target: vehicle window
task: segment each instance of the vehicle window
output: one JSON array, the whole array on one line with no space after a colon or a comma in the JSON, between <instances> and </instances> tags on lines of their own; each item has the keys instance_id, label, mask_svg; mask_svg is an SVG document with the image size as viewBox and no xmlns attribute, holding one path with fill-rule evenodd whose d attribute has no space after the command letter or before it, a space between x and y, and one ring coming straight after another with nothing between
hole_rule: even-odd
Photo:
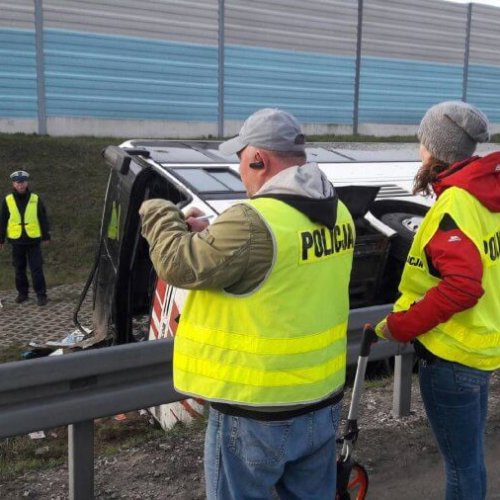
<instances>
[{"instance_id":1,"label":"vehicle window","mask_svg":"<svg viewBox=\"0 0 500 500\"><path fill-rule=\"evenodd\" d=\"M224 193L245 192L244 186L236 173L228 168L213 169L195 168L170 168L171 172L198 193L202 194L213 193Z\"/></svg>"},{"instance_id":2,"label":"vehicle window","mask_svg":"<svg viewBox=\"0 0 500 500\"><path fill-rule=\"evenodd\" d=\"M239 177L237 177L234 173L228 172L214 172L212 175L220 182L224 184L233 191L244 191L245 189Z\"/></svg>"}]
</instances>

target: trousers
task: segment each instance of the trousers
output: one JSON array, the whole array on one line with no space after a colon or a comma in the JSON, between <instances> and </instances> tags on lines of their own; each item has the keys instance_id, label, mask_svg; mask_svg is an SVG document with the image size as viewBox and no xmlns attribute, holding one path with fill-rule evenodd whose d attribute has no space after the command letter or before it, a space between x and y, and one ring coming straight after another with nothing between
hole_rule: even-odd
<instances>
[{"instance_id":1,"label":"trousers","mask_svg":"<svg viewBox=\"0 0 500 500\"><path fill-rule=\"evenodd\" d=\"M446 500L482 500L486 499L487 476L484 458L484 434L487 414L489 381L491 373L444 360L438 358L431 363L421 360L419 366L419 380L421 393L428 419L445 463L446 481Z\"/></svg>"},{"instance_id":2,"label":"trousers","mask_svg":"<svg viewBox=\"0 0 500 500\"><path fill-rule=\"evenodd\" d=\"M29 285L27 275L27 264L30 267L33 287L34 291L38 296L42 296L46 295L46 283L43 271L43 260L40 243L34 244L12 244L12 262L15 269L15 283L17 291L21 295L28 296Z\"/></svg>"},{"instance_id":3,"label":"trousers","mask_svg":"<svg viewBox=\"0 0 500 500\"><path fill-rule=\"evenodd\" d=\"M322 500L335 498L336 474L336 435L340 416L341 402L287 420L273 421L266 421L237 416L226 415L211 407L205 441L205 472L207 499L214 500L272 499L277 497L289 500Z\"/></svg>"}]
</instances>

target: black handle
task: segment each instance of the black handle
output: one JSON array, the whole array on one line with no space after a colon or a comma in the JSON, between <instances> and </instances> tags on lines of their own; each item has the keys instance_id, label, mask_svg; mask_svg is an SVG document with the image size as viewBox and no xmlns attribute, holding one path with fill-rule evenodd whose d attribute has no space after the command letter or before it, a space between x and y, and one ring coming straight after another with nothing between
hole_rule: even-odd
<instances>
[{"instance_id":1,"label":"black handle","mask_svg":"<svg viewBox=\"0 0 500 500\"><path fill-rule=\"evenodd\" d=\"M360 351L360 356L364 357L368 357L370 353L371 348L371 344L372 344L378 341L378 337L374 329L371 324L365 324L363 329L363 333Z\"/></svg>"}]
</instances>

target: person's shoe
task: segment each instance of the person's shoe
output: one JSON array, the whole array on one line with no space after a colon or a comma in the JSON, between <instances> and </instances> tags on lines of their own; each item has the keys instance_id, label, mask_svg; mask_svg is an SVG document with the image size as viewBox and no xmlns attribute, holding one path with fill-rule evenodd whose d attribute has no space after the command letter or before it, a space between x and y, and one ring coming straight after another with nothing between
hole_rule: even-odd
<instances>
[{"instance_id":1,"label":"person's shoe","mask_svg":"<svg viewBox=\"0 0 500 500\"><path fill-rule=\"evenodd\" d=\"M24 302L28 299L28 296L24 294L18 294L16 298L15 297L15 302L19 304L23 303Z\"/></svg>"},{"instance_id":2,"label":"person's shoe","mask_svg":"<svg viewBox=\"0 0 500 500\"><path fill-rule=\"evenodd\" d=\"M40 306L44 306L46 305L48 300L46 295L39 295L37 298L37 305Z\"/></svg>"}]
</instances>

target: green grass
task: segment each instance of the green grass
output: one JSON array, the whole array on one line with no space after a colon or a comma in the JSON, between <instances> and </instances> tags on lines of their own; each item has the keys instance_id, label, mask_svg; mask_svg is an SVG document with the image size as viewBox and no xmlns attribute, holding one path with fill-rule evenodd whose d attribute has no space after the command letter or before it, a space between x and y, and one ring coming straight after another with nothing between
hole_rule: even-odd
<instances>
[{"instance_id":1,"label":"green grass","mask_svg":"<svg viewBox=\"0 0 500 500\"><path fill-rule=\"evenodd\" d=\"M0 364L6 362L17 361L21 359L21 353L26 349L26 345L21 343L15 343L17 344L5 345L0 346Z\"/></svg>"},{"instance_id":2,"label":"green grass","mask_svg":"<svg viewBox=\"0 0 500 500\"><path fill-rule=\"evenodd\" d=\"M67 428L61 427L45 431L46 438L33 440L28 436L18 436L0 440L0 483L13 479L27 472L51 468L63 464L67 461ZM94 427L95 431L94 448L96 456L111 456L123 449L128 449L153 440L166 437L165 431L155 426L151 425L147 416L141 416L136 412L127 413L127 420L118 422L111 417L97 420ZM175 425L168 435L174 435L179 431ZM188 425L180 426L183 433ZM203 425L203 421L194 425Z\"/></svg>"},{"instance_id":3,"label":"green grass","mask_svg":"<svg viewBox=\"0 0 500 500\"><path fill-rule=\"evenodd\" d=\"M9 193L11 185L9 175L13 170L26 169L31 177L30 188L41 196L47 209L51 226L52 240L49 245L43 247L46 275L49 286L85 280L91 267L96 246L99 224L109 169L101 156L102 149L110 144L119 144L123 140L115 138L104 138L82 137L62 138L20 134L0 134L0 185L2 189L1 198ZM13 271L11 264L10 247L6 244L0 254L0 289L13 288Z\"/></svg>"},{"instance_id":4,"label":"green grass","mask_svg":"<svg viewBox=\"0 0 500 500\"><path fill-rule=\"evenodd\" d=\"M67 437L65 428L52 430L56 437L49 434L49 438L38 440L32 440L27 436L19 436L3 439L0 443L0 482L7 481L27 472L54 467L64 463L67 452Z\"/></svg>"}]
</instances>

